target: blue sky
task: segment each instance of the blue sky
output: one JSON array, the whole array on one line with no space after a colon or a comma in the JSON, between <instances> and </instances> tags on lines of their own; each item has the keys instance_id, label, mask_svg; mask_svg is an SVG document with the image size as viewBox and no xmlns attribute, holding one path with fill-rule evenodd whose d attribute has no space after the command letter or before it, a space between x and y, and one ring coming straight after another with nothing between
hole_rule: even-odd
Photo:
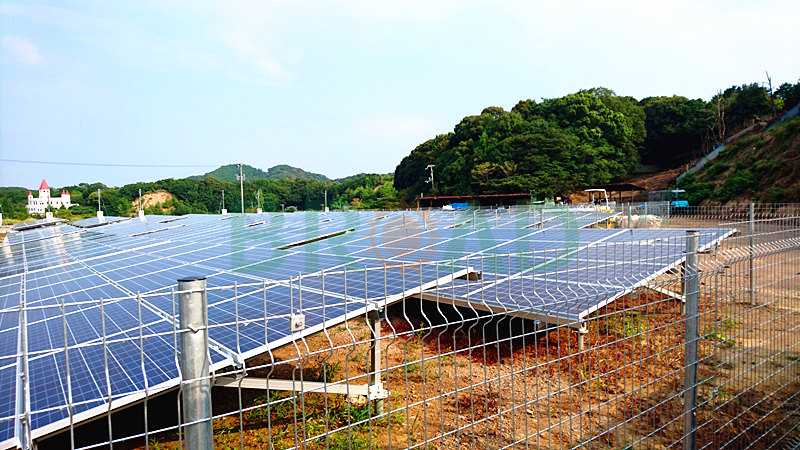
<instances>
[{"instance_id":1,"label":"blue sky","mask_svg":"<svg viewBox=\"0 0 800 450\"><path fill-rule=\"evenodd\" d=\"M209 167L98 167L0 162L0 185L36 188L44 176L52 186L98 181L112 185L199 174L226 163L243 162L264 169L282 162L336 178L362 172L392 173L400 159L425 140L448 131L464 116L479 113L486 106L512 107L518 100L556 97L600 85L637 98L675 94L708 100L719 88L765 80L768 70L775 84L798 81L800 65L796 26L800 15L800 1L772 1L768 7L741 1L698 2L682 1L475 2L471 1L246 1L0 2L1 59L0 80L0 159L116 164L205 165Z\"/></svg>"}]
</instances>

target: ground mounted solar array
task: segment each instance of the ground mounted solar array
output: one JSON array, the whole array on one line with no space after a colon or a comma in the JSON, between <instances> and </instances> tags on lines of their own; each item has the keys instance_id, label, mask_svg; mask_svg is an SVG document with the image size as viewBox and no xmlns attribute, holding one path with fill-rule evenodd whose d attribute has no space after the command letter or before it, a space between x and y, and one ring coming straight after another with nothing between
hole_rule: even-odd
<instances>
[{"instance_id":1,"label":"ground mounted solar array","mask_svg":"<svg viewBox=\"0 0 800 450\"><path fill-rule=\"evenodd\" d=\"M626 230L580 229L608 219L614 214L597 212L545 211L514 208L505 210L313 213L226 215L148 216L146 220L113 218L104 223L94 218L71 225L59 224L9 234L0 249L0 447L15 445L20 420L29 420L34 438L109 410L176 385L179 381L179 356L175 347L176 299L170 291L183 276L207 277L212 366L218 370L386 304L412 295L498 307L556 321L584 317L590 311L682 261L681 230ZM608 262L634 258L633 247L644 262L620 278L618 265L597 265L602 247ZM289 332L287 316L301 309L307 318L303 332ZM725 234L717 231L702 234L703 245L711 245ZM464 274L483 272L481 281L469 281ZM572 292L559 298L536 292ZM498 257L507 263L506 270L499 270ZM25 383L18 375L24 371L30 375ZM591 284L595 296L583 295Z\"/></svg>"}]
</instances>

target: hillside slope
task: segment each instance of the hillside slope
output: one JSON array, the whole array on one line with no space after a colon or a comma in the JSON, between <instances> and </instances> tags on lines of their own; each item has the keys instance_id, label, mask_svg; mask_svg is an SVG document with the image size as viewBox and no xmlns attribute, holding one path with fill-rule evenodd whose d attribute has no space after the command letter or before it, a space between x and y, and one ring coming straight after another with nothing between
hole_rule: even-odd
<instances>
[{"instance_id":1,"label":"hillside slope","mask_svg":"<svg viewBox=\"0 0 800 450\"><path fill-rule=\"evenodd\" d=\"M323 182L330 181L329 178L323 175L305 171L303 169L287 165L277 165L269 168L266 172L262 170L248 165L244 165L242 171L247 181L264 180L293 179L305 179ZM239 173L238 165L234 164L225 165L205 174L188 177L191 179L198 180L202 180L210 176L222 181L237 182L236 177Z\"/></svg>"},{"instance_id":2,"label":"hillside slope","mask_svg":"<svg viewBox=\"0 0 800 450\"><path fill-rule=\"evenodd\" d=\"M724 149L714 161L696 174L690 174L681 179L679 187L687 191L687 198L691 204L723 204L733 202L747 202L751 201L780 203L800 201L800 117L796 117L766 131L744 137Z\"/></svg>"}]
</instances>

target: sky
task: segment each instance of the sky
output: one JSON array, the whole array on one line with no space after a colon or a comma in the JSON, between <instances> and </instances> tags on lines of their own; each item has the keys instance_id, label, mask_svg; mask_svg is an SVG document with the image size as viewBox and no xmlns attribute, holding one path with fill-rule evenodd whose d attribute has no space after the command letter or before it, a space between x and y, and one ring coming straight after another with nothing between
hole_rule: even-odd
<instances>
[{"instance_id":1,"label":"sky","mask_svg":"<svg viewBox=\"0 0 800 450\"><path fill-rule=\"evenodd\" d=\"M336 178L363 172L390 173L413 148L436 135L449 132L465 116L478 114L487 106L513 107L519 100L554 98L599 85L638 99L650 96L673 95L707 99L731 85L766 81L767 70L776 86L800 78L800 47L796 44L800 1L779 0L764 6L742 1L471 1L467 0L235 1L66 1L51 2L2 0L0 10L0 185L37 188L43 177L53 187L99 181L110 186L206 173L221 165L241 162L263 169L284 163Z\"/></svg>"}]
</instances>

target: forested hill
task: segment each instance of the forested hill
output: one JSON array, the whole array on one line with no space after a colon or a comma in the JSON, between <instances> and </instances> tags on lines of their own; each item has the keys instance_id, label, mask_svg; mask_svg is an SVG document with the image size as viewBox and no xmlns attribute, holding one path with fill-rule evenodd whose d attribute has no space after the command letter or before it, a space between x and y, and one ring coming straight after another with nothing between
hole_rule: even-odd
<instances>
[{"instance_id":1,"label":"forested hill","mask_svg":"<svg viewBox=\"0 0 800 450\"><path fill-rule=\"evenodd\" d=\"M609 89L595 88L538 103L533 100L520 101L509 111L496 107L487 107L479 115L464 117L450 133L437 136L421 144L400 162L395 171L395 186L401 197L408 201L421 193L428 195L450 195L508 193L529 193L539 198L568 193L591 185L605 183L627 174L641 163L666 168L674 167L704 152L757 120L765 120L800 101L800 84L785 83L772 93L757 82L729 88L716 94L708 102L679 96L645 98L641 100L617 95ZM434 165L434 190L429 183L427 165Z\"/></svg>"},{"instance_id":2,"label":"forested hill","mask_svg":"<svg viewBox=\"0 0 800 450\"><path fill-rule=\"evenodd\" d=\"M322 182L331 180L324 175L308 172L302 169L288 165L277 165L270 168L266 171L247 165L243 165L242 170L246 180L268 180L291 179L301 179L318 181ZM201 180L209 176L216 178L221 181L228 181L233 182L237 181L236 175L239 175L239 167L235 164L228 164L202 175L188 177L192 179Z\"/></svg>"},{"instance_id":3,"label":"forested hill","mask_svg":"<svg viewBox=\"0 0 800 450\"><path fill-rule=\"evenodd\" d=\"M693 205L702 204L719 204L729 202L745 202L754 201L775 203L798 202L800 198L800 131L800 115L763 132L756 132L739 139L722 150L716 159L695 174L688 174L680 180L679 187L686 190L686 197Z\"/></svg>"},{"instance_id":4,"label":"forested hill","mask_svg":"<svg viewBox=\"0 0 800 450\"><path fill-rule=\"evenodd\" d=\"M225 191L224 207L231 212L240 212L242 208L239 183L234 181L221 181L213 176L199 180L187 178L135 183L117 187L108 187L99 183L52 187L50 192L57 193L64 189L70 190L72 202L79 205L53 211L56 216L70 220L92 216L96 213L98 202L98 190L100 194L99 202L106 215L119 216L136 215L139 189L147 197L164 199L159 203L145 206L145 213L153 214L219 213L223 206L223 191ZM362 174L339 181L319 181L303 179L253 180L249 178L243 183L245 210L252 213L260 206L265 211L281 211L282 204L288 210L319 210L324 207L327 194L327 206L337 209L391 209L400 206L390 175L372 174ZM5 219L22 220L29 218L25 208L28 190L24 188L0 189L0 203ZM150 195L146 194L170 194L166 195Z\"/></svg>"},{"instance_id":5,"label":"forested hill","mask_svg":"<svg viewBox=\"0 0 800 450\"><path fill-rule=\"evenodd\" d=\"M407 199L421 192L434 195L505 193L529 192L536 196L549 196L570 191L581 185L606 182L635 168L639 162L638 149L644 142L644 114L634 98L619 97L606 89L582 92L538 103L532 100L521 101L508 112L498 107L485 108L480 115L465 117L450 134L440 135L420 145L401 161L395 172L395 186ZM425 181L425 166L435 164L434 191Z\"/></svg>"}]
</instances>

